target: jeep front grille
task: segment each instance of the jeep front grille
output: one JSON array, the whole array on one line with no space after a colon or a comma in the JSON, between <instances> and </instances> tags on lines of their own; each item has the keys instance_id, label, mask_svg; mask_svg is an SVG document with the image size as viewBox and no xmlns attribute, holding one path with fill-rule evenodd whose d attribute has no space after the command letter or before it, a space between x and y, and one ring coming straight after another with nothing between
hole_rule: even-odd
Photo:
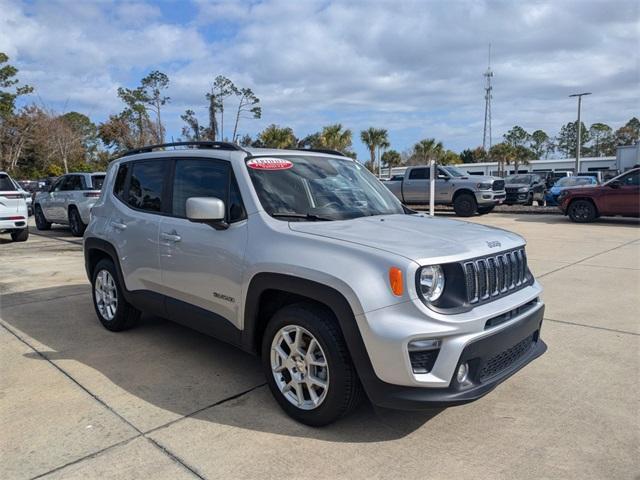
<instances>
[{"instance_id":1,"label":"jeep front grille","mask_svg":"<svg viewBox=\"0 0 640 480\"><path fill-rule=\"evenodd\" d=\"M504 189L505 185L505 181L503 180L494 180L493 185L493 187L492 187L494 191L500 191Z\"/></svg>"},{"instance_id":2,"label":"jeep front grille","mask_svg":"<svg viewBox=\"0 0 640 480\"><path fill-rule=\"evenodd\" d=\"M483 303L520 289L528 285L528 274L526 254L524 248L520 248L492 256L475 259L464 263L464 270L468 303L472 304Z\"/></svg>"}]
</instances>

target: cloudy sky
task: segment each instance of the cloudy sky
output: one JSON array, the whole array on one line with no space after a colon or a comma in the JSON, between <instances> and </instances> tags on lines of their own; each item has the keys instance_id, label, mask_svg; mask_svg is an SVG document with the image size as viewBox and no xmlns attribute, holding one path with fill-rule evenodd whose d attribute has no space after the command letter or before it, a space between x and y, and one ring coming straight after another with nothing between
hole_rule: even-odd
<instances>
[{"instance_id":1,"label":"cloudy sky","mask_svg":"<svg viewBox=\"0 0 640 480\"><path fill-rule=\"evenodd\" d=\"M239 131L254 135L270 123L291 126L299 137L317 131L321 126L338 121L354 131L354 148L362 159L367 157L357 132L369 126L388 128L393 148L403 151L422 138L433 136L455 151L481 144L484 108L483 73L487 66L487 46L491 41L494 76L493 122L494 140L516 123L530 131L540 128L555 136L561 125L575 119L576 102L567 95L588 90L594 94L584 101L583 118L586 123L605 122L616 128L640 112L640 4L637 0L569 1L320 1L303 0L118 2L114 1L28 1L0 0L0 51L5 51L20 70L21 80L34 86L37 92L29 98L59 112L79 110L98 122L123 109L115 93L119 85L133 87L150 71L158 69L169 75L171 103L163 115L170 135L179 136L181 127L180 114L190 107L206 122L205 93L216 75L226 75L238 85L251 87L262 100L263 119L243 121Z\"/></svg>"}]
</instances>

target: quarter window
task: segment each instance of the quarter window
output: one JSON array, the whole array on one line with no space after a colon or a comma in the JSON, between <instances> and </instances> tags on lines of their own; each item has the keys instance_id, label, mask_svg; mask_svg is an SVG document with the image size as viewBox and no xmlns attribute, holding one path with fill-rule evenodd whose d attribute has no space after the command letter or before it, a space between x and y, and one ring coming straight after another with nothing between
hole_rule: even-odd
<instances>
[{"instance_id":1,"label":"quarter window","mask_svg":"<svg viewBox=\"0 0 640 480\"><path fill-rule=\"evenodd\" d=\"M124 200L125 196L125 184L128 172L130 168L130 163L122 163L119 167L115 181L114 188L114 195L123 200Z\"/></svg>"},{"instance_id":2,"label":"quarter window","mask_svg":"<svg viewBox=\"0 0 640 480\"><path fill-rule=\"evenodd\" d=\"M145 210L151 212L162 212L162 190L166 167L166 162L157 160L146 162L135 162L132 167L132 171L129 186L127 203L134 208Z\"/></svg>"}]
</instances>

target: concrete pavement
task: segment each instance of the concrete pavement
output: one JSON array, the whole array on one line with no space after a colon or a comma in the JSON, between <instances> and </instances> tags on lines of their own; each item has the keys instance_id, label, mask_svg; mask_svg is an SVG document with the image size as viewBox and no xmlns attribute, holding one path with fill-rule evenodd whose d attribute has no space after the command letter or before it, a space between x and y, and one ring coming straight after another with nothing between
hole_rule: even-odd
<instances>
[{"instance_id":1,"label":"concrete pavement","mask_svg":"<svg viewBox=\"0 0 640 480\"><path fill-rule=\"evenodd\" d=\"M140 327L120 334L104 331L95 317L83 265L81 243L62 228L31 237L27 243L13 244L0 237L0 478L283 478L507 478L636 478L640 472L640 303L640 229L637 221L610 219L591 225L577 225L560 216L491 214L471 220L515 231L527 238L530 266L545 288L546 317L542 335L549 346L548 352L483 399L465 406L419 413L375 409L366 402L354 415L321 430L297 424L282 413L268 392L257 360L220 342L158 318L144 317Z\"/></svg>"}]
</instances>

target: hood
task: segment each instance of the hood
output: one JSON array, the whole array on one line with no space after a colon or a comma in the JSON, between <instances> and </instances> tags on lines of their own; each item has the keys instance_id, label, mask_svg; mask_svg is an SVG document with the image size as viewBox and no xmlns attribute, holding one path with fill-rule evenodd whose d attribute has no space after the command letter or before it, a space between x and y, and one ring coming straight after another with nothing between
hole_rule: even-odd
<instances>
[{"instance_id":1,"label":"hood","mask_svg":"<svg viewBox=\"0 0 640 480\"><path fill-rule=\"evenodd\" d=\"M592 184L591 185L569 186L554 186L549 190L552 194L556 195L565 190L584 189L590 189L598 186L599 185Z\"/></svg>"},{"instance_id":2,"label":"hood","mask_svg":"<svg viewBox=\"0 0 640 480\"><path fill-rule=\"evenodd\" d=\"M429 262L438 263L466 259L499 252L520 246L525 243L521 237L508 231L467 222L423 215L410 215L399 214L393 215L366 217L351 220L324 222L290 222L289 227L292 231L344 241L381 250L408 258L422 264Z\"/></svg>"}]
</instances>

